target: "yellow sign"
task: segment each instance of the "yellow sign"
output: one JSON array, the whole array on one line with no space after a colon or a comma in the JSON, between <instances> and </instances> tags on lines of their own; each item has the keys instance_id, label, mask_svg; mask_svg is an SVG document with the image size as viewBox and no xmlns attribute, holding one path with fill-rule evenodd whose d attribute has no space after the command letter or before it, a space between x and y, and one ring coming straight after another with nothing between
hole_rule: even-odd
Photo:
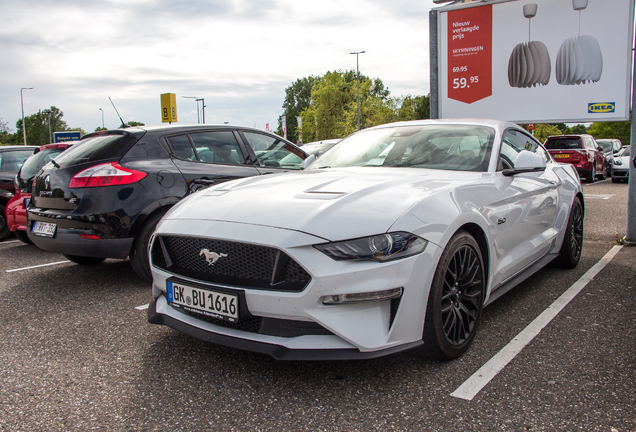
<instances>
[{"instance_id":1,"label":"yellow sign","mask_svg":"<svg viewBox=\"0 0 636 432\"><path fill-rule=\"evenodd\" d=\"M177 122L176 97L176 95L172 93L161 94L161 115L163 123L168 122L168 123Z\"/></svg>"}]
</instances>

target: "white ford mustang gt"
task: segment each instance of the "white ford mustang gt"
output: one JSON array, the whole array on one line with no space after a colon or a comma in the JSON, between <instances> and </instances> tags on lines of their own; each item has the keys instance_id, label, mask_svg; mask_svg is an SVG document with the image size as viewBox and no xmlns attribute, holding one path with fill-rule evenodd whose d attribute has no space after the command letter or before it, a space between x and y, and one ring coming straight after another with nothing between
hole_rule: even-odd
<instances>
[{"instance_id":1,"label":"white ford mustang gt","mask_svg":"<svg viewBox=\"0 0 636 432\"><path fill-rule=\"evenodd\" d=\"M571 165L556 163L538 141L513 123L485 120L454 120L395 123L371 128L348 137L301 172L242 179L213 186L183 200L170 210L158 225L150 248L154 300L149 306L148 320L217 344L268 354L278 359L349 359L372 358L412 348L435 359L454 359L466 351L475 336L483 307L553 260L567 269L578 265L582 249L584 201L578 175Z\"/></svg>"}]
</instances>

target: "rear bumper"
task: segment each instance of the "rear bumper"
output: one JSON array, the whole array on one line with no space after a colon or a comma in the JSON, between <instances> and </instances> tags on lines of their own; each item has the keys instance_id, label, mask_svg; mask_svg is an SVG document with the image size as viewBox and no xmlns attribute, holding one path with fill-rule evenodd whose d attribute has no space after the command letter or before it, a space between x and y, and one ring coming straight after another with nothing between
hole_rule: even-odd
<instances>
[{"instance_id":1,"label":"rear bumper","mask_svg":"<svg viewBox=\"0 0 636 432\"><path fill-rule=\"evenodd\" d=\"M48 237L38 236L31 233L32 222L30 222L27 230L28 236L35 245L39 248L47 251L56 252L64 254L91 257L125 259L129 254L132 247L133 238L89 240L81 238L79 234L91 233L85 230L58 228L54 237Z\"/></svg>"}]
</instances>

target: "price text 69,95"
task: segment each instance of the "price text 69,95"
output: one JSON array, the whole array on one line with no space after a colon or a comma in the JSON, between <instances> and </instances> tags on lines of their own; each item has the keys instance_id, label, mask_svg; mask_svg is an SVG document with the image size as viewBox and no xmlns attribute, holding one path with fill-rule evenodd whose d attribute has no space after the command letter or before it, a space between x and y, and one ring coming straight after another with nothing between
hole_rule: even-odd
<instances>
[{"instance_id":1,"label":"price text 69,95","mask_svg":"<svg viewBox=\"0 0 636 432\"><path fill-rule=\"evenodd\" d=\"M464 77L460 78L454 78L453 81L453 87L454 89L463 88L461 89L470 87L470 84L474 84L479 82L479 77L477 76L472 76L468 78L468 79Z\"/></svg>"}]
</instances>

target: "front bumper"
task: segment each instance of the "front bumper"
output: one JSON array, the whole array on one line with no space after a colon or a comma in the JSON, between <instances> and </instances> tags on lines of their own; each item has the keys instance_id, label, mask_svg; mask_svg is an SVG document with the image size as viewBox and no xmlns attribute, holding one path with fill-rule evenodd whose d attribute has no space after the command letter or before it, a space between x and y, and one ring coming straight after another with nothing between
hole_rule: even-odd
<instances>
[{"instance_id":1,"label":"front bumper","mask_svg":"<svg viewBox=\"0 0 636 432\"><path fill-rule=\"evenodd\" d=\"M623 178L627 179L629 176L629 169L621 169L613 168L612 171L612 177L619 178Z\"/></svg>"},{"instance_id":2,"label":"front bumper","mask_svg":"<svg viewBox=\"0 0 636 432\"><path fill-rule=\"evenodd\" d=\"M178 277L185 283L213 286L200 280L191 280L172 274L153 266L153 302L149 311L149 322L168 326L206 341L237 348L267 354L278 359L302 360L317 359L356 359L375 358L421 345L425 311L434 268L441 252L440 248L430 242L420 255L385 263L335 261L312 247L324 240L302 233L268 227L213 221L198 221L194 224L176 220L163 220L158 227L157 235L174 235L210 238L272 246L282 250L302 266L313 277L308 286L300 292L286 292L235 287L225 287L244 292L246 305L251 316L267 319L295 322L305 322L327 330L326 334L303 334L287 337L223 326L185 313L171 306L166 299L166 283L169 278ZM403 286L402 299L362 303L326 305L322 301L325 296L388 290Z\"/></svg>"}]
</instances>

